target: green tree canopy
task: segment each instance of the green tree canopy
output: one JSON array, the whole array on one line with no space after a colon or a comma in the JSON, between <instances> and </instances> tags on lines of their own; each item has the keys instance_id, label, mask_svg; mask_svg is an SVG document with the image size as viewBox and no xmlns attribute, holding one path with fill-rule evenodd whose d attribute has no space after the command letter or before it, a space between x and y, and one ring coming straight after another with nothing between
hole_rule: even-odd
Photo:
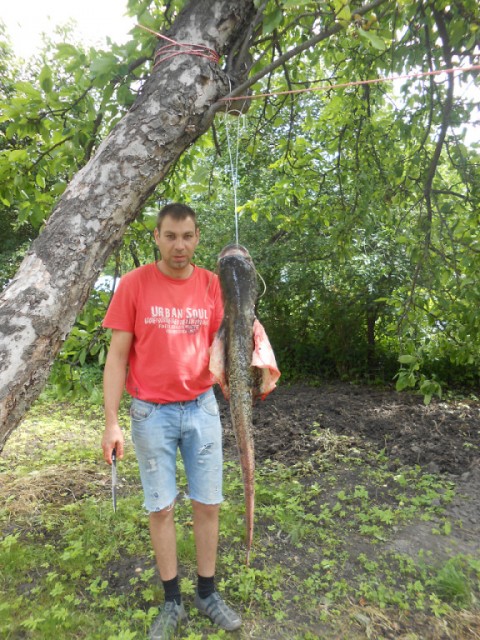
<instances>
[{"instance_id":1,"label":"green tree canopy","mask_svg":"<svg viewBox=\"0 0 480 640\"><path fill-rule=\"evenodd\" d=\"M235 239L232 167L238 172L239 241L249 247L267 290L259 302L259 313L270 335L286 378L302 375L396 378L398 388L419 386L427 399L443 385L478 383L480 335L478 314L479 244L479 158L477 70L422 76L417 74L478 65L480 13L476 0L414 2L381 0L362 5L339 0L328 3L285 0L255 2L257 13L248 32L221 64L230 76L232 95L276 94L252 101L246 116L217 115L212 129L192 146L152 195L105 271L113 276L153 258L151 234L155 208L167 200L185 200L197 208L203 226L198 261L213 269L220 246ZM12 265L27 241L38 232L72 175L88 161L106 134L128 110L151 69L156 37L139 28L130 42L104 51L84 50L67 31L46 42L43 53L22 70L4 42L0 152L0 198L2 229L9 241L1 246L2 265ZM97 329L109 296L96 291L78 323L57 363L57 379L65 386L65 363L103 362L106 338ZM169 28L185 2L128 1L128 9L140 23L158 32ZM377 79L411 75L401 80L376 83ZM226 108L235 111L244 101L231 101ZM238 79L249 68L249 81Z\"/></svg>"}]
</instances>

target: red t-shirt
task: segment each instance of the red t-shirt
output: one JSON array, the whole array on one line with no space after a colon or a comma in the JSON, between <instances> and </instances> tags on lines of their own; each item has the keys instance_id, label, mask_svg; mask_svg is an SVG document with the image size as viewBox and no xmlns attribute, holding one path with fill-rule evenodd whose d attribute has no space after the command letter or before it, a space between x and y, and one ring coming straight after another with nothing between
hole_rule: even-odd
<instances>
[{"instance_id":1,"label":"red t-shirt","mask_svg":"<svg viewBox=\"0 0 480 640\"><path fill-rule=\"evenodd\" d=\"M154 403L166 403L192 400L212 386L214 379L209 370L209 349L223 316L223 305L218 277L211 272L196 266L188 279L173 279L161 273L154 262L136 269L122 277L103 322L104 327L134 333L129 359L126 389L131 396Z\"/></svg>"}]
</instances>

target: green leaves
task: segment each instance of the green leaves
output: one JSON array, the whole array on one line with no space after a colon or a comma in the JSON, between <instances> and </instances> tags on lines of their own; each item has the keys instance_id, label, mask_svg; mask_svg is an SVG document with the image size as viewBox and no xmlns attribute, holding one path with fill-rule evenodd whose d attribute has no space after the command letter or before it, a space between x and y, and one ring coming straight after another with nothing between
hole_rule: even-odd
<instances>
[{"instance_id":1,"label":"green leaves","mask_svg":"<svg viewBox=\"0 0 480 640\"><path fill-rule=\"evenodd\" d=\"M46 94L51 93L53 88L52 71L46 64L42 69L39 75L39 82L41 87Z\"/></svg>"},{"instance_id":2,"label":"green leaves","mask_svg":"<svg viewBox=\"0 0 480 640\"><path fill-rule=\"evenodd\" d=\"M28 158L28 152L24 149L17 149L7 152L7 161L10 162L15 163L19 163L27 160Z\"/></svg>"},{"instance_id":3,"label":"green leaves","mask_svg":"<svg viewBox=\"0 0 480 640\"><path fill-rule=\"evenodd\" d=\"M313 3L312 0L283 0L282 5L285 9L296 9L314 5L314 1Z\"/></svg>"},{"instance_id":4,"label":"green leaves","mask_svg":"<svg viewBox=\"0 0 480 640\"><path fill-rule=\"evenodd\" d=\"M283 13L281 9L277 8L270 13L264 16L263 21L263 31L264 35L267 35L274 31L281 24L283 20Z\"/></svg>"},{"instance_id":5,"label":"green leaves","mask_svg":"<svg viewBox=\"0 0 480 640\"><path fill-rule=\"evenodd\" d=\"M118 64L116 57L113 53L104 53L93 59L90 68L93 77L109 75L111 76L115 70Z\"/></svg>"},{"instance_id":6,"label":"green leaves","mask_svg":"<svg viewBox=\"0 0 480 640\"><path fill-rule=\"evenodd\" d=\"M358 32L361 37L365 39L371 46L379 51L383 52L386 48L386 44L384 39L370 30L365 30L359 27Z\"/></svg>"},{"instance_id":7,"label":"green leaves","mask_svg":"<svg viewBox=\"0 0 480 640\"><path fill-rule=\"evenodd\" d=\"M335 12L336 18L343 26L347 26L351 19L351 13L350 4L349 0L333 0L333 4Z\"/></svg>"},{"instance_id":8,"label":"green leaves","mask_svg":"<svg viewBox=\"0 0 480 640\"><path fill-rule=\"evenodd\" d=\"M20 71L12 64L10 80L4 75L4 89L0 86L2 105L0 116L0 204L15 212L15 227L30 225L38 231L50 214L57 199L74 173L85 164L111 125L133 102L136 92L131 86L142 71L140 66L129 76L129 61L138 54L137 46L128 43L118 48L115 44L109 52L85 51L72 36L71 43L47 41L42 55L31 61L27 69Z\"/></svg>"},{"instance_id":9,"label":"green leaves","mask_svg":"<svg viewBox=\"0 0 480 640\"><path fill-rule=\"evenodd\" d=\"M398 359L398 360L401 364L416 365L417 365L418 361L418 360L417 356L405 354L406 355L400 355Z\"/></svg>"},{"instance_id":10,"label":"green leaves","mask_svg":"<svg viewBox=\"0 0 480 640\"><path fill-rule=\"evenodd\" d=\"M478 381L480 331L478 281L480 273L478 150L460 139L459 131L469 123L476 107L474 96L464 91L455 98L432 186L430 211L426 209L425 182L442 123L445 83L423 79L355 86L350 83L422 68L444 66L443 48L432 45L440 37L431 8L414 2L383 3L380 10L358 15L347 0L334 0L330 5L304 0L271 1L266 5L261 27L251 51L257 73L276 60L278 56L333 28L336 33L275 69L252 89L255 93L330 85L333 89L254 101L241 127L238 164L238 202L240 241L249 246L268 289L258 305L283 367L292 377L325 375L395 379L398 389L417 389L428 399L439 393L441 385ZM3 244L0 265L7 281L28 240L37 234L72 175L87 162L104 136L132 104L150 63L136 66L136 59L150 56L156 39L138 28L131 42L102 51L87 50L71 41L49 45L31 68L21 71L12 63L0 81L2 104L0 119L0 199ZM126 236L120 259L124 269L154 259L151 231L158 202L183 199L199 210L202 232L198 263L214 268L219 247L235 238L234 204L225 128L217 117L215 136L204 135L176 162L175 169L158 188ZM435 7L449 14L445 22L449 40L461 54L478 34L478 3L464 0L459 4ZM90 347L95 329L81 318L63 355L62 363L98 366L104 357L103 338ZM142 23L160 31L179 11L184 2L129 1L129 10ZM91 305L102 307L95 296Z\"/></svg>"}]
</instances>

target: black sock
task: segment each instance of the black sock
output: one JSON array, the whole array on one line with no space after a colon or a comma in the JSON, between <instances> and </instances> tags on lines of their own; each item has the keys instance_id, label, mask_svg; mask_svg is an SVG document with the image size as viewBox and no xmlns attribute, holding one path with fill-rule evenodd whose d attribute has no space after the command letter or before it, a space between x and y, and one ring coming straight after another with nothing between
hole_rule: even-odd
<instances>
[{"instance_id":1,"label":"black sock","mask_svg":"<svg viewBox=\"0 0 480 640\"><path fill-rule=\"evenodd\" d=\"M178 574L176 577L170 580L164 581L162 580L163 585L165 592L165 602L174 601L178 604L182 603L181 602L181 595L179 585Z\"/></svg>"},{"instance_id":2,"label":"black sock","mask_svg":"<svg viewBox=\"0 0 480 640\"><path fill-rule=\"evenodd\" d=\"M211 595L215 590L215 576L209 577L205 577L198 575L198 593L200 598L204 599Z\"/></svg>"}]
</instances>

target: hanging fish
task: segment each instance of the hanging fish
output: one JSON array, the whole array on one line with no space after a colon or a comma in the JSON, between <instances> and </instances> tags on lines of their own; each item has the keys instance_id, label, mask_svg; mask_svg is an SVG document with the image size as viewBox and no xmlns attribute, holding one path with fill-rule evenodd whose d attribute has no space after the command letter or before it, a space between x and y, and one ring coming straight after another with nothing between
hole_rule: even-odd
<instances>
[{"instance_id":1,"label":"hanging fish","mask_svg":"<svg viewBox=\"0 0 480 640\"><path fill-rule=\"evenodd\" d=\"M280 373L277 367L274 354L263 327L255 317L255 304L257 297L257 278L254 264L247 250L242 245L227 245L220 253L218 261L218 272L223 296L224 310L224 319L211 347L210 369L229 403L232 422L239 454L244 486L246 513L246 541L247 547L246 564L248 565L253 536L254 516L254 474L255 468L254 445L252 430L252 401L259 396L263 399L274 389Z\"/></svg>"}]
</instances>

